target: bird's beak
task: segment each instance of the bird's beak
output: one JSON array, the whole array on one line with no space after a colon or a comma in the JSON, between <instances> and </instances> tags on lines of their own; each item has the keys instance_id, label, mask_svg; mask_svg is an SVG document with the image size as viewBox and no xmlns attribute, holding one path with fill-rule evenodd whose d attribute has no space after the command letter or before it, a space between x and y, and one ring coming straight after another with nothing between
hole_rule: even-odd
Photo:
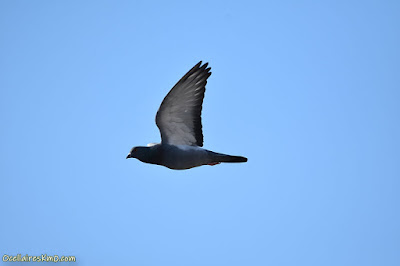
<instances>
[{"instance_id":1,"label":"bird's beak","mask_svg":"<svg viewBox=\"0 0 400 266\"><path fill-rule=\"evenodd\" d=\"M130 154L128 154L126 158L126 159L131 158Z\"/></svg>"}]
</instances>

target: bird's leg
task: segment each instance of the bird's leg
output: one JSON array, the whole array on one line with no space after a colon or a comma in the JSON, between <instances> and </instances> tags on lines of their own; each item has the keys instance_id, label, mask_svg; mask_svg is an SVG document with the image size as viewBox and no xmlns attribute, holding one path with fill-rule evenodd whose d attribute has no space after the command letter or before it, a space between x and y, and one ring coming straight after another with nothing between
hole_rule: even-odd
<instances>
[{"instance_id":1,"label":"bird's leg","mask_svg":"<svg viewBox=\"0 0 400 266\"><path fill-rule=\"evenodd\" d=\"M221 163L219 162L211 162L213 163L209 163L208 165L213 166Z\"/></svg>"}]
</instances>

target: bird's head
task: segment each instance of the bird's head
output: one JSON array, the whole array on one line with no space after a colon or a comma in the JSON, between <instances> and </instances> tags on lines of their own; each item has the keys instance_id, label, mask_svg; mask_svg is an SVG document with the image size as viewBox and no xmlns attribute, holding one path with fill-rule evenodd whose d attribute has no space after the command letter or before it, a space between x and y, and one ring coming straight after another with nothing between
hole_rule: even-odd
<instances>
[{"instance_id":1,"label":"bird's head","mask_svg":"<svg viewBox=\"0 0 400 266\"><path fill-rule=\"evenodd\" d=\"M137 146L139 147L133 147L130 151L126 158L126 159L131 158L136 158L140 160L141 159L145 158L148 154L148 147L143 147Z\"/></svg>"}]
</instances>

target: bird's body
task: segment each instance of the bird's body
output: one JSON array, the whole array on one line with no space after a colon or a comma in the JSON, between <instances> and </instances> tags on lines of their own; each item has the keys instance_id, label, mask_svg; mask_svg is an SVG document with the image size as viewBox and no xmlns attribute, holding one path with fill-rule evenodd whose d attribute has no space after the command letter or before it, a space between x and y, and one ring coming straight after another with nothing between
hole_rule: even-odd
<instances>
[{"instance_id":1,"label":"bird's body","mask_svg":"<svg viewBox=\"0 0 400 266\"><path fill-rule=\"evenodd\" d=\"M195 146L183 145L158 144L148 147L135 147L133 152L136 153L136 158L143 162L153 164L162 165L174 170L188 169L203 165L214 165L223 162L244 162L248 159L238 156L233 156L217 153Z\"/></svg>"},{"instance_id":2,"label":"bird's body","mask_svg":"<svg viewBox=\"0 0 400 266\"><path fill-rule=\"evenodd\" d=\"M148 147L133 147L126 158L136 158L143 162L165 166L171 169L188 169L203 165L215 165L224 162L246 162L247 158L239 156L233 156L214 152L201 148L203 145L203 139L201 119L201 112L207 78L211 75L210 68L207 68L208 63L201 66L201 60L184 76L179 81L170 91L164 99L156 115L156 123L160 130L162 142Z\"/></svg>"}]
</instances>

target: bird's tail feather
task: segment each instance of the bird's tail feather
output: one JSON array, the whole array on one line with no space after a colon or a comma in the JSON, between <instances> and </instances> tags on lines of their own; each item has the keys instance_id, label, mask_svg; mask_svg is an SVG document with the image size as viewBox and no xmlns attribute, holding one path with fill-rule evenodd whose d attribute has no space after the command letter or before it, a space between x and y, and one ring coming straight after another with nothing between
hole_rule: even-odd
<instances>
[{"instance_id":1,"label":"bird's tail feather","mask_svg":"<svg viewBox=\"0 0 400 266\"><path fill-rule=\"evenodd\" d=\"M248 159L245 157L239 156L235 156L223 154L215 153L213 151L214 157L213 155L215 162L233 163L246 162L247 162Z\"/></svg>"}]
</instances>

